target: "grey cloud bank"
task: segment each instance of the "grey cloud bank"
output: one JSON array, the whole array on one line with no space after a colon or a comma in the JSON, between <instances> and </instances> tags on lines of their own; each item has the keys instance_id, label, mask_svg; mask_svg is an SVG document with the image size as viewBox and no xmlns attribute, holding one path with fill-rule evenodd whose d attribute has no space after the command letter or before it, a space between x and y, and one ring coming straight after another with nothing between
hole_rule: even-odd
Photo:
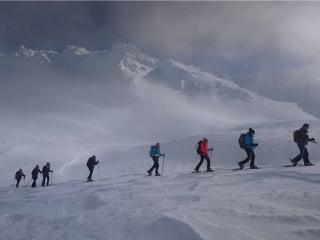
<instances>
[{"instance_id":1,"label":"grey cloud bank","mask_svg":"<svg viewBox=\"0 0 320 240\"><path fill-rule=\"evenodd\" d=\"M174 2L63 2L56 3L50 2L39 2L19 3L2 2L0 12L0 33L2 37L0 43L0 52L11 52L23 44L36 49L52 49L60 52L68 43L86 47L90 50L97 49L109 49L117 42L131 42L139 46L147 53L156 57L173 58L192 65L199 66L224 78L231 79L244 87L258 92L263 95L285 101L298 102L307 112L320 116L320 111L317 106L320 101L319 96L319 47L320 35L318 29L320 21L320 4L316 2Z\"/></svg>"}]
</instances>

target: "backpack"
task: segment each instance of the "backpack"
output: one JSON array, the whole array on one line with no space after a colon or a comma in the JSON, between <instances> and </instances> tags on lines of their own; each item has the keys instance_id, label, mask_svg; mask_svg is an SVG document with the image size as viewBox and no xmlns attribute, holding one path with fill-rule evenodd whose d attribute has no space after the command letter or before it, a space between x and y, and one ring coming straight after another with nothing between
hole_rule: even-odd
<instances>
[{"instance_id":1,"label":"backpack","mask_svg":"<svg viewBox=\"0 0 320 240\"><path fill-rule=\"evenodd\" d=\"M94 161L95 162L93 157L90 157L87 162L87 167L91 167L94 165Z\"/></svg>"},{"instance_id":2,"label":"backpack","mask_svg":"<svg viewBox=\"0 0 320 240\"><path fill-rule=\"evenodd\" d=\"M294 130L293 137L294 142L298 143L299 141L300 143L301 138L300 134L300 130L296 130L295 132Z\"/></svg>"},{"instance_id":3,"label":"backpack","mask_svg":"<svg viewBox=\"0 0 320 240\"><path fill-rule=\"evenodd\" d=\"M201 153L201 146L203 142L201 139L196 145L195 147L196 149L197 154L200 155Z\"/></svg>"},{"instance_id":4,"label":"backpack","mask_svg":"<svg viewBox=\"0 0 320 240\"><path fill-rule=\"evenodd\" d=\"M15 177L16 181L19 177L19 172L16 172Z\"/></svg>"},{"instance_id":5,"label":"backpack","mask_svg":"<svg viewBox=\"0 0 320 240\"><path fill-rule=\"evenodd\" d=\"M240 148L244 148L245 146L245 138L246 134L244 133L242 133L239 138L238 141Z\"/></svg>"},{"instance_id":6,"label":"backpack","mask_svg":"<svg viewBox=\"0 0 320 240\"><path fill-rule=\"evenodd\" d=\"M149 151L149 155L152 159L153 155L153 154L155 146L151 146Z\"/></svg>"}]
</instances>

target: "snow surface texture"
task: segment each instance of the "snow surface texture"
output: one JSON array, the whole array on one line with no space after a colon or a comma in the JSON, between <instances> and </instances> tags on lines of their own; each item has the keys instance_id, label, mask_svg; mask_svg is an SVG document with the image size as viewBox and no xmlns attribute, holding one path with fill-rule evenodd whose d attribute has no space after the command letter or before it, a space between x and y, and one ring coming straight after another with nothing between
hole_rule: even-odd
<instances>
[{"instance_id":1,"label":"snow surface texture","mask_svg":"<svg viewBox=\"0 0 320 240\"><path fill-rule=\"evenodd\" d=\"M234 172L226 170L218 170L214 173L202 174L192 174L187 171L172 171L164 177L145 177L141 174L125 174L112 178L104 178L92 183L84 183L80 181L74 181L55 185L45 188L32 189L28 187L23 187L19 189L11 188L1 188L0 201L0 220L1 240L47 239L54 240L92 239L133 240L210 240L215 239L248 240L262 239L267 240L299 240L303 239L314 240L319 239L320 230L319 173L320 167L277 168L269 168Z\"/></svg>"},{"instance_id":2,"label":"snow surface texture","mask_svg":"<svg viewBox=\"0 0 320 240\"><path fill-rule=\"evenodd\" d=\"M45 50L34 50L22 47L13 54L0 55L1 78L5 79L0 90L1 121L0 130L0 240L39 239L89 239L138 240L182 239L186 240L225 239L246 240L257 239L318 239L320 234L319 191L319 167L298 168L282 168L299 152L292 140L292 132L306 121L311 124L310 135L317 138L320 134L320 121L302 111L296 104L273 101L241 88L232 82L172 60L155 59L144 54L134 45L119 44L109 51L89 51L81 47L69 46L61 53ZM237 142L240 134L250 127L256 128L256 141L260 144L256 151L256 164L263 168L258 170L230 171L245 157ZM214 147L211 166L217 171L211 174L190 174L197 162L194 146L203 135L209 139L209 145ZM149 145L159 141L166 156L163 177L143 177L152 163L148 156ZM54 185L45 188L30 189L30 172L37 162L42 167L49 160L54 171L51 179ZM101 162L95 169L93 183L84 183L88 173L85 162L94 153ZM19 190L12 187L14 174L21 166L27 175ZM309 144L311 162L318 163L320 152L319 145Z\"/></svg>"}]
</instances>

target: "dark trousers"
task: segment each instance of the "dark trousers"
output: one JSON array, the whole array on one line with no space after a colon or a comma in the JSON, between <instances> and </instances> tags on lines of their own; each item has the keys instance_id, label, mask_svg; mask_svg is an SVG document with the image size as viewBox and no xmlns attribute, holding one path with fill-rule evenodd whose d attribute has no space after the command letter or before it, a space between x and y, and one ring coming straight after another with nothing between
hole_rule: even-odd
<instances>
[{"instance_id":1,"label":"dark trousers","mask_svg":"<svg viewBox=\"0 0 320 240\"><path fill-rule=\"evenodd\" d=\"M210 170L211 169L210 164L210 159L208 155L201 155L200 161L196 167L195 170L199 170L204 161L205 159L207 163L207 170Z\"/></svg>"},{"instance_id":2,"label":"dark trousers","mask_svg":"<svg viewBox=\"0 0 320 240\"><path fill-rule=\"evenodd\" d=\"M20 187L19 186L19 182L20 184L21 179L16 179L17 183L16 184L16 188Z\"/></svg>"},{"instance_id":3,"label":"dark trousers","mask_svg":"<svg viewBox=\"0 0 320 240\"><path fill-rule=\"evenodd\" d=\"M89 171L90 172L88 178L87 176L87 180L92 180L92 176L94 167L88 167Z\"/></svg>"},{"instance_id":4,"label":"dark trousers","mask_svg":"<svg viewBox=\"0 0 320 240\"><path fill-rule=\"evenodd\" d=\"M307 147L304 145L297 144L298 147L300 152L299 155L298 155L293 159L292 160L293 163L298 163L302 158L303 160L305 165L309 164L310 163L309 159L309 155Z\"/></svg>"},{"instance_id":5,"label":"dark trousers","mask_svg":"<svg viewBox=\"0 0 320 240\"><path fill-rule=\"evenodd\" d=\"M152 166L148 172L152 173L151 172L155 169L155 173L158 174L159 172L158 173L159 167L159 157L158 156L156 157L152 157L152 158L154 162L153 166Z\"/></svg>"},{"instance_id":6,"label":"dark trousers","mask_svg":"<svg viewBox=\"0 0 320 240\"><path fill-rule=\"evenodd\" d=\"M38 179L34 178L36 179L33 179L32 187L35 188L36 186L36 180Z\"/></svg>"},{"instance_id":7,"label":"dark trousers","mask_svg":"<svg viewBox=\"0 0 320 240\"><path fill-rule=\"evenodd\" d=\"M255 166L255 154L253 150L248 148L246 150L245 148L246 155L247 153L247 158L241 161L241 164L245 165L247 162L251 161L250 163L250 167L251 167Z\"/></svg>"},{"instance_id":8,"label":"dark trousers","mask_svg":"<svg viewBox=\"0 0 320 240\"><path fill-rule=\"evenodd\" d=\"M42 186L45 186L45 181L47 186L49 185L49 179L50 181L49 174L43 174Z\"/></svg>"}]
</instances>

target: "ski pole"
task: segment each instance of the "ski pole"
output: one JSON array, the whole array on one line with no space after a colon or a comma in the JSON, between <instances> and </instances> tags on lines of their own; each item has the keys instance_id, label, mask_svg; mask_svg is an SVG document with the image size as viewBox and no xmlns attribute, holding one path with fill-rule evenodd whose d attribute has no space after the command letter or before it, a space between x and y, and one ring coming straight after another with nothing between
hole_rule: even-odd
<instances>
[{"instance_id":1,"label":"ski pole","mask_svg":"<svg viewBox=\"0 0 320 240\"><path fill-rule=\"evenodd\" d=\"M209 148L210 152L210 161L211 159L213 150L213 146L210 150Z\"/></svg>"},{"instance_id":2,"label":"ski pole","mask_svg":"<svg viewBox=\"0 0 320 240\"><path fill-rule=\"evenodd\" d=\"M100 181L101 179L100 168L98 164L98 175Z\"/></svg>"},{"instance_id":3,"label":"ski pole","mask_svg":"<svg viewBox=\"0 0 320 240\"><path fill-rule=\"evenodd\" d=\"M51 172L51 183L49 184L53 185L53 172Z\"/></svg>"},{"instance_id":4,"label":"ski pole","mask_svg":"<svg viewBox=\"0 0 320 240\"><path fill-rule=\"evenodd\" d=\"M164 163L165 155L164 153L163 157L162 170L161 175L163 175L164 169Z\"/></svg>"}]
</instances>

